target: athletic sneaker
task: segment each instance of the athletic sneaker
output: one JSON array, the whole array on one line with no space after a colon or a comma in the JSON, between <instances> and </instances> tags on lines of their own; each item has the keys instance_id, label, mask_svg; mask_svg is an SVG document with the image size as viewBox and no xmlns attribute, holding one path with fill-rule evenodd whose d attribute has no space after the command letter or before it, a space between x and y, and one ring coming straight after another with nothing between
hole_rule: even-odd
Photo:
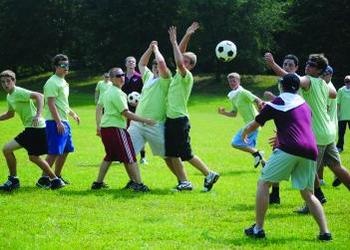
<instances>
[{"instance_id":1,"label":"athletic sneaker","mask_svg":"<svg viewBox=\"0 0 350 250\"><path fill-rule=\"evenodd\" d=\"M49 189L51 185L51 182L48 176L43 176L39 178L36 184L36 186L40 188Z\"/></svg>"},{"instance_id":2,"label":"athletic sneaker","mask_svg":"<svg viewBox=\"0 0 350 250\"><path fill-rule=\"evenodd\" d=\"M10 192L15 189L18 189L20 187L20 183L19 178L11 176L9 176L7 181L2 185L0 186L0 190L4 190L5 191Z\"/></svg>"},{"instance_id":3,"label":"athletic sneaker","mask_svg":"<svg viewBox=\"0 0 350 250\"><path fill-rule=\"evenodd\" d=\"M51 189L59 189L65 186L65 183L60 179L59 178L51 180Z\"/></svg>"},{"instance_id":4,"label":"athletic sneaker","mask_svg":"<svg viewBox=\"0 0 350 250\"><path fill-rule=\"evenodd\" d=\"M263 165L261 166L264 167L266 163L263 157L264 153L265 152L259 151L255 152L257 153L254 157L254 168L256 168L260 165L259 164Z\"/></svg>"},{"instance_id":5,"label":"athletic sneaker","mask_svg":"<svg viewBox=\"0 0 350 250\"><path fill-rule=\"evenodd\" d=\"M204 179L204 187L203 191L206 192L210 191L215 183L216 183L220 176L218 173L211 171Z\"/></svg>"},{"instance_id":6,"label":"athletic sneaker","mask_svg":"<svg viewBox=\"0 0 350 250\"><path fill-rule=\"evenodd\" d=\"M180 183L176 186L175 190L180 191L191 191L193 188L192 183L188 181L181 181L183 182L178 182Z\"/></svg>"},{"instance_id":7,"label":"athletic sneaker","mask_svg":"<svg viewBox=\"0 0 350 250\"><path fill-rule=\"evenodd\" d=\"M304 205L300 208L294 211L295 213L302 214L309 214L309 212L310 212L308 207L306 204Z\"/></svg>"},{"instance_id":8,"label":"athletic sneaker","mask_svg":"<svg viewBox=\"0 0 350 250\"><path fill-rule=\"evenodd\" d=\"M332 183L333 188L334 187L339 187L337 186L341 185L341 180L340 182L339 178L336 177Z\"/></svg>"},{"instance_id":9,"label":"athletic sneaker","mask_svg":"<svg viewBox=\"0 0 350 250\"><path fill-rule=\"evenodd\" d=\"M343 148L338 148L337 146L337 149L338 153L342 153L343 152Z\"/></svg>"},{"instance_id":10,"label":"athletic sneaker","mask_svg":"<svg viewBox=\"0 0 350 250\"><path fill-rule=\"evenodd\" d=\"M145 157L140 159L140 164L144 165L148 165L148 162L146 158Z\"/></svg>"},{"instance_id":11,"label":"athletic sneaker","mask_svg":"<svg viewBox=\"0 0 350 250\"><path fill-rule=\"evenodd\" d=\"M61 176L56 176L63 181L67 186L68 184L69 186L70 182L62 178L64 177Z\"/></svg>"},{"instance_id":12,"label":"athletic sneaker","mask_svg":"<svg viewBox=\"0 0 350 250\"><path fill-rule=\"evenodd\" d=\"M265 233L263 229L261 229L257 232L254 232L254 228L256 224L254 224L250 227L245 229L244 231L247 236L252 237L256 239L261 239L265 238Z\"/></svg>"},{"instance_id":13,"label":"athletic sneaker","mask_svg":"<svg viewBox=\"0 0 350 250\"><path fill-rule=\"evenodd\" d=\"M137 183L133 182L133 185L132 183L130 189L131 189L136 192L149 192L150 190L145 184L141 183Z\"/></svg>"},{"instance_id":14,"label":"athletic sneaker","mask_svg":"<svg viewBox=\"0 0 350 250\"><path fill-rule=\"evenodd\" d=\"M269 204L280 204L280 198L278 194L274 193L270 193L269 198Z\"/></svg>"},{"instance_id":15,"label":"athletic sneaker","mask_svg":"<svg viewBox=\"0 0 350 250\"><path fill-rule=\"evenodd\" d=\"M324 241L328 241L332 240L332 236L331 233L320 233L318 237L319 240Z\"/></svg>"},{"instance_id":16,"label":"athletic sneaker","mask_svg":"<svg viewBox=\"0 0 350 250\"><path fill-rule=\"evenodd\" d=\"M105 183L103 182L93 182L91 188L92 189L96 190L99 189L106 189L110 187Z\"/></svg>"},{"instance_id":17,"label":"athletic sneaker","mask_svg":"<svg viewBox=\"0 0 350 250\"><path fill-rule=\"evenodd\" d=\"M131 189L132 187L135 183L134 181L130 180L129 180L125 187L123 189L127 190L125 189Z\"/></svg>"}]
</instances>

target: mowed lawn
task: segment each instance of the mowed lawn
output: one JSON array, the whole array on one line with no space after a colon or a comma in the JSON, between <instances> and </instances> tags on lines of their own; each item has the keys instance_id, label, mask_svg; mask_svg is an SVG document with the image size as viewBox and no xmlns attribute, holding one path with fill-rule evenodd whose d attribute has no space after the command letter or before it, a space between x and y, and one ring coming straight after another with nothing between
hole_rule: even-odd
<instances>
[{"instance_id":1,"label":"mowed lawn","mask_svg":"<svg viewBox=\"0 0 350 250\"><path fill-rule=\"evenodd\" d=\"M104 154L102 143L95 133L95 124L93 95L73 92L70 98L71 107L81 116L81 125L77 125L71 120L76 151L68 157L63 173L64 177L70 181L71 185L56 191L38 189L34 184L42 172L28 160L25 150L17 150L18 172L22 188L10 194L0 193L0 249L253 249L257 248L280 249L349 249L350 245L350 200L349 191L342 185L338 188L332 188L333 174L326 168L325 173L326 185L323 189L329 202L324 205L329 225L334 237L332 242L325 243L317 241L318 227L310 215L297 215L292 211L303 204L299 193L291 188L291 184L285 181L281 185L281 204L269 207L265 228L267 239L258 241L245 237L242 230L254 223L254 212L256 185L261 168L253 169L253 157L230 147L231 136L244 125L240 117L235 119L217 115L218 106L230 107L225 95L215 96L193 94L190 104L191 134L193 149L212 169L220 173L221 177L210 193L202 193L203 176L191 166L186 164L189 177L195 188L192 192L171 192L177 181L160 158L151 156L150 148L146 147L149 164L141 166L143 181L151 188L151 192L142 194L121 190L128 180L122 164L113 164L105 180L111 187L107 190L90 190L91 183L96 179L99 164ZM0 144L2 145L19 133L23 129L19 120L16 116L14 119L0 123ZM266 140L273 135L273 123L271 122L260 131L258 146L269 156L272 152ZM345 149L341 155L344 165L350 167L350 139L348 130ZM0 182L6 181L8 173L4 157L0 156ZM0 104L1 112L5 111L7 107L2 93Z\"/></svg>"}]
</instances>

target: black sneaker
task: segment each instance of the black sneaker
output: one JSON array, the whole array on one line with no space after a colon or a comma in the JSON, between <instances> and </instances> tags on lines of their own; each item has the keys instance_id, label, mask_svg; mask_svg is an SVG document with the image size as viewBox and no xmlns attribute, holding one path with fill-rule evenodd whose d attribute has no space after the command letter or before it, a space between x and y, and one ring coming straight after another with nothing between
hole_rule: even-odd
<instances>
[{"instance_id":1,"label":"black sneaker","mask_svg":"<svg viewBox=\"0 0 350 250\"><path fill-rule=\"evenodd\" d=\"M341 180L340 182L339 178L335 178L333 182L332 183L333 188L334 187L339 187L337 186L341 185Z\"/></svg>"},{"instance_id":2,"label":"black sneaker","mask_svg":"<svg viewBox=\"0 0 350 250\"><path fill-rule=\"evenodd\" d=\"M56 176L63 181L65 185L69 185L70 183L70 182L62 178L64 177L61 176Z\"/></svg>"},{"instance_id":3,"label":"black sneaker","mask_svg":"<svg viewBox=\"0 0 350 250\"><path fill-rule=\"evenodd\" d=\"M36 184L36 186L40 188L49 189L51 185L51 182L48 176L43 176L39 178Z\"/></svg>"},{"instance_id":4,"label":"black sneaker","mask_svg":"<svg viewBox=\"0 0 350 250\"><path fill-rule=\"evenodd\" d=\"M103 182L93 182L92 187L91 185L91 189L97 190L98 189L106 189L110 187L105 183Z\"/></svg>"},{"instance_id":5,"label":"black sneaker","mask_svg":"<svg viewBox=\"0 0 350 250\"><path fill-rule=\"evenodd\" d=\"M264 152L260 151L256 151L258 152L254 153L253 158L254 156L254 168L256 168L260 165L259 164L263 165L261 166L264 167L266 163L266 162L263 156L264 156Z\"/></svg>"},{"instance_id":6,"label":"black sneaker","mask_svg":"<svg viewBox=\"0 0 350 250\"><path fill-rule=\"evenodd\" d=\"M204 179L204 187L203 191L206 192L210 191L215 183L216 183L220 176L218 173L211 171Z\"/></svg>"},{"instance_id":7,"label":"black sneaker","mask_svg":"<svg viewBox=\"0 0 350 250\"><path fill-rule=\"evenodd\" d=\"M149 192L150 190L145 184L141 183L136 183L134 181L130 188L134 191L137 192Z\"/></svg>"},{"instance_id":8,"label":"black sneaker","mask_svg":"<svg viewBox=\"0 0 350 250\"><path fill-rule=\"evenodd\" d=\"M274 193L270 193L269 198L269 204L280 204L280 199L279 195Z\"/></svg>"},{"instance_id":9,"label":"black sneaker","mask_svg":"<svg viewBox=\"0 0 350 250\"><path fill-rule=\"evenodd\" d=\"M331 233L320 233L318 237L319 240L324 241L328 241L332 240L332 236Z\"/></svg>"},{"instance_id":10,"label":"black sneaker","mask_svg":"<svg viewBox=\"0 0 350 250\"><path fill-rule=\"evenodd\" d=\"M132 186L137 183L133 182L135 181L129 180L127 184L126 183L125 187L123 187L124 190L131 189L132 189Z\"/></svg>"},{"instance_id":11,"label":"black sneaker","mask_svg":"<svg viewBox=\"0 0 350 250\"><path fill-rule=\"evenodd\" d=\"M20 186L20 182L18 178L17 177L9 176L7 181L2 185L0 186L0 190L4 190L5 191L10 192L15 189L18 189Z\"/></svg>"},{"instance_id":12,"label":"black sneaker","mask_svg":"<svg viewBox=\"0 0 350 250\"><path fill-rule=\"evenodd\" d=\"M60 179L59 178L51 180L51 189L59 189L65 186L65 183Z\"/></svg>"},{"instance_id":13,"label":"black sneaker","mask_svg":"<svg viewBox=\"0 0 350 250\"><path fill-rule=\"evenodd\" d=\"M254 231L255 224L254 224L250 227L245 229L244 231L245 235L246 235L250 237L252 237L256 239L261 239L265 238L265 233L263 229L259 230L256 234Z\"/></svg>"}]
</instances>

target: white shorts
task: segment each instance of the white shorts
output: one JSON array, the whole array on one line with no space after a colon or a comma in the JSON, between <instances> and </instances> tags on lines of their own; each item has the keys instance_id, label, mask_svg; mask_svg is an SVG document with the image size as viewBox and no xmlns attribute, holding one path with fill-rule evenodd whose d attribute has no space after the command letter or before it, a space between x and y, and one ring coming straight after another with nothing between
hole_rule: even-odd
<instances>
[{"instance_id":1,"label":"white shorts","mask_svg":"<svg viewBox=\"0 0 350 250\"><path fill-rule=\"evenodd\" d=\"M153 155L159 156L164 158L165 154L165 150L164 129L164 123L158 123L153 126L146 125L139 122L132 121L128 129L134 148L136 155L139 153L146 143L148 143L152 151Z\"/></svg>"}]
</instances>

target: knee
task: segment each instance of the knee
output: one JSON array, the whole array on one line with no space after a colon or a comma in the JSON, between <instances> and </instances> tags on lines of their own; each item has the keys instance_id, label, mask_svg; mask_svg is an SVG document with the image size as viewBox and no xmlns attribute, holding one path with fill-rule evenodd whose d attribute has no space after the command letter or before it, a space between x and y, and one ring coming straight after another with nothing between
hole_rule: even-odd
<instances>
[{"instance_id":1,"label":"knee","mask_svg":"<svg viewBox=\"0 0 350 250\"><path fill-rule=\"evenodd\" d=\"M4 155L6 155L12 153L13 151L11 148L6 145L4 147L3 145L2 151Z\"/></svg>"},{"instance_id":2,"label":"knee","mask_svg":"<svg viewBox=\"0 0 350 250\"><path fill-rule=\"evenodd\" d=\"M36 161L38 158L38 156L30 155L29 156L29 160L32 162L36 162Z\"/></svg>"}]
</instances>

